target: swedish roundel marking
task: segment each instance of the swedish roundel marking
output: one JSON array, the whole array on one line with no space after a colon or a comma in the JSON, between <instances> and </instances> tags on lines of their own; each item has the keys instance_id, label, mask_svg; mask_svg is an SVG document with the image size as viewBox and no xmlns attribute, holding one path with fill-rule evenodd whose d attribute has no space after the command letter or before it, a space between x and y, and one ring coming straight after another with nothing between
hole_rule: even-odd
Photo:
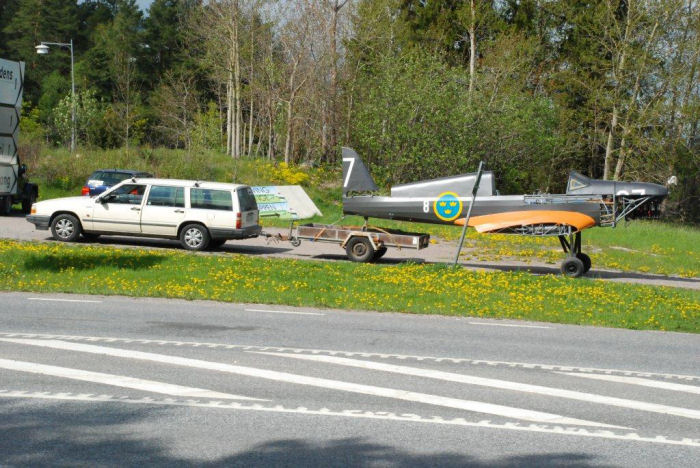
<instances>
[{"instance_id":1,"label":"swedish roundel marking","mask_svg":"<svg viewBox=\"0 0 700 468\"><path fill-rule=\"evenodd\" d=\"M463 207L463 205L457 194L453 192L444 192L439 195L437 200L435 201L433 210L435 214L440 220L447 221L452 221L459 217Z\"/></svg>"}]
</instances>

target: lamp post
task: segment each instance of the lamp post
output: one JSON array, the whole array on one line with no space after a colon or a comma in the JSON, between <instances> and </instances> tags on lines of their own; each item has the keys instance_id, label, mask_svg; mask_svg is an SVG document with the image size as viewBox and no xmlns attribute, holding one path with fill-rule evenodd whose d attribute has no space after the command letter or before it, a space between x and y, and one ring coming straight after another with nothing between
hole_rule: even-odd
<instances>
[{"instance_id":1,"label":"lamp post","mask_svg":"<svg viewBox=\"0 0 700 468\"><path fill-rule=\"evenodd\" d=\"M36 53L40 55L47 55L49 52L49 46L52 45L69 48L71 56L71 95L72 99L71 112L71 119L72 123L71 132L71 152L75 152L76 144L76 123L75 100L75 90L74 67L73 40L71 39L69 43L47 42L42 41L39 45L35 46Z\"/></svg>"}]
</instances>

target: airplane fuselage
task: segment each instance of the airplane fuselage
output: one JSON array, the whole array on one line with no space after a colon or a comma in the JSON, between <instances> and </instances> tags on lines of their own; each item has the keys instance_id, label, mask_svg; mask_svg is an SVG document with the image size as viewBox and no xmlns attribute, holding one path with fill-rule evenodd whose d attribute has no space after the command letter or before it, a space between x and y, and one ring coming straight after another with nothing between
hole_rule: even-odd
<instances>
[{"instance_id":1,"label":"airplane fuselage","mask_svg":"<svg viewBox=\"0 0 700 468\"><path fill-rule=\"evenodd\" d=\"M460 224L456 221L466 217L472 198L455 196L429 197L354 196L343 198L343 213L367 217L437 224ZM556 211L578 213L590 217L596 225L600 223L601 213L601 200L588 197L575 197L563 195L510 195L508 196L494 196L476 197L471 214L472 219L494 214L538 211ZM446 207L440 204L446 202Z\"/></svg>"}]
</instances>

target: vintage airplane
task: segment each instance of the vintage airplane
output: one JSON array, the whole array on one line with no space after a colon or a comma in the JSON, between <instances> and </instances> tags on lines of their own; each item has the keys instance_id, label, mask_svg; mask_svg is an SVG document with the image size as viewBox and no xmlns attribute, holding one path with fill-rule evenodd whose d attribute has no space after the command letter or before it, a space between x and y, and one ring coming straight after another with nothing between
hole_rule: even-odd
<instances>
[{"instance_id":1,"label":"vintage airplane","mask_svg":"<svg viewBox=\"0 0 700 468\"><path fill-rule=\"evenodd\" d=\"M591 258L581 251L581 231L594 226L614 226L620 221L632 215L647 217L658 217L660 203L668 194L667 188L658 184L593 180L576 172L571 172L565 194L501 195L496 191L493 172L473 173L405 184L392 187L390 196L375 196L370 193L379 190L367 168L356 152L350 148L343 148L343 213L368 217L427 223L465 225L469 206L473 203L467 225L482 233L498 233L537 236L557 236L566 255L560 269L566 276L579 277L591 268Z\"/></svg>"}]
</instances>

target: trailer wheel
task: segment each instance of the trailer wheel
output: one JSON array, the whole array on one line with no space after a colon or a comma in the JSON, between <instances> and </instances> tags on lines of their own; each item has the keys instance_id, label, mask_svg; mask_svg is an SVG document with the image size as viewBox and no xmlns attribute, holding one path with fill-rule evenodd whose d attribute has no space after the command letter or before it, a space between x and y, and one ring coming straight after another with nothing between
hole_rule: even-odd
<instances>
[{"instance_id":1,"label":"trailer wheel","mask_svg":"<svg viewBox=\"0 0 700 468\"><path fill-rule=\"evenodd\" d=\"M346 252L349 259L355 262L369 262L373 257L375 252L370 241L365 237L352 237L346 245Z\"/></svg>"},{"instance_id":2,"label":"trailer wheel","mask_svg":"<svg viewBox=\"0 0 700 468\"><path fill-rule=\"evenodd\" d=\"M373 256L372 261L376 261L380 259L387 251L387 247L380 247L380 248L376 250Z\"/></svg>"}]
</instances>

